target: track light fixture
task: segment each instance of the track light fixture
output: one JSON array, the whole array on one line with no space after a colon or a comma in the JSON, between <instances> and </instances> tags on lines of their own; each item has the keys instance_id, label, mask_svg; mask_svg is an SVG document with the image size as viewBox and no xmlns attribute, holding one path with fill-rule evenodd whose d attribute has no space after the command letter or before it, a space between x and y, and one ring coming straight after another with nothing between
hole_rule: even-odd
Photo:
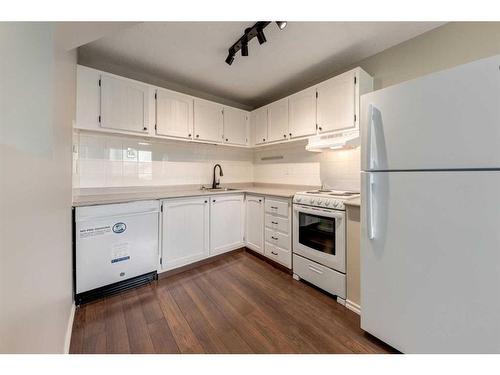
<instances>
[{"instance_id":1,"label":"track light fixture","mask_svg":"<svg viewBox=\"0 0 500 375\"><path fill-rule=\"evenodd\" d=\"M228 65L231 65L233 63L235 56L233 54L229 53L225 61Z\"/></svg>"},{"instance_id":2,"label":"track light fixture","mask_svg":"<svg viewBox=\"0 0 500 375\"><path fill-rule=\"evenodd\" d=\"M241 52L242 56L248 56L248 44L246 43L244 44L243 44L241 48Z\"/></svg>"},{"instance_id":3,"label":"track light fixture","mask_svg":"<svg viewBox=\"0 0 500 375\"><path fill-rule=\"evenodd\" d=\"M259 44L263 44L267 41L265 36L263 30L259 30L257 33L257 38L259 42Z\"/></svg>"},{"instance_id":4,"label":"track light fixture","mask_svg":"<svg viewBox=\"0 0 500 375\"><path fill-rule=\"evenodd\" d=\"M234 61L237 52L241 49L242 56L248 56L248 44L250 40L256 37L261 45L267 41L263 31L271 22L269 21L259 21L249 28L245 29L244 35L235 43L228 49L228 55L225 61L230 66ZM281 31L286 27L287 23L286 21L274 21Z\"/></svg>"},{"instance_id":5,"label":"track light fixture","mask_svg":"<svg viewBox=\"0 0 500 375\"><path fill-rule=\"evenodd\" d=\"M286 27L287 23L286 21L275 21L280 30L282 30Z\"/></svg>"}]
</instances>

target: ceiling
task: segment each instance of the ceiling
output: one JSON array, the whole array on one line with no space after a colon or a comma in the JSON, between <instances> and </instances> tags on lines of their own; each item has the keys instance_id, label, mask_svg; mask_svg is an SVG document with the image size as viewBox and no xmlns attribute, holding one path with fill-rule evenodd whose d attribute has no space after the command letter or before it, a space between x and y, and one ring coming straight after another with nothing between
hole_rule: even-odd
<instances>
[{"instance_id":1,"label":"ceiling","mask_svg":"<svg viewBox=\"0 0 500 375\"><path fill-rule=\"evenodd\" d=\"M239 53L231 67L224 62L229 47L242 36L245 28L251 26L254 22L145 22L124 29L119 32L90 43L79 48L79 63L100 68L106 65L120 67L122 71L138 72L170 82L180 87L189 88L238 103L247 108L254 108L309 86L363 59L441 25L436 22L288 22L286 29L280 30L273 22L264 30L268 42L260 46L255 38L249 44L249 57L242 57Z\"/></svg>"}]
</instances>

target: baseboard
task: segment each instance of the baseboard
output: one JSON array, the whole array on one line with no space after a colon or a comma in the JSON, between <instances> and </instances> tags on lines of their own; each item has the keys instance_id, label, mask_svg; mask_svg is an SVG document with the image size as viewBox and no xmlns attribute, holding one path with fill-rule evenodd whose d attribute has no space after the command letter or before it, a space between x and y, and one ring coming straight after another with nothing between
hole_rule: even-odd
<instances>
[{"instance_id":1,"label":"baseboard","mask_svg":"<svg viewBox=\"0 0 500 375\"><path fill-rule=\"evenodd\" d=\"M345 307L354 312L360 315L361 309L360 305L357 304L349 300L346 300Z\"/></svg>"},{"instance_id":2,"label":"baseboard","mask_svg":"<svg viewBox=\"0 0 500 375\"><path fill-rule=\"evenodd\" d=\"M71 340L72 330L75 315L76 309L75 303L73 301L71 308L70 315L68 321L64 345L64 354L69 354Z\"/></svg>"}]
</instances>

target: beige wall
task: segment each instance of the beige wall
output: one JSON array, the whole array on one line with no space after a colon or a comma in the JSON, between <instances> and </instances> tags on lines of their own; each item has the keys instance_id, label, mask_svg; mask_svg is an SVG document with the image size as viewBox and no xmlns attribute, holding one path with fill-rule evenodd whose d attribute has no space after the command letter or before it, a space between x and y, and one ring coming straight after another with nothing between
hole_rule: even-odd
<instances>
[{"instance_id":1,"label":"beige wall","mask_svg":"<svg viewBox=\"0 0 500 375\"><path fill-rule=\"evenodd\" d=\"M354 64L343 71L359 65L375 78L375 90L437 71L445 69L482 58L500 54L500 22L452 22L435 29L395 46Z\"/></svg>"},{"instance_id":2,"label":"beige wall","mask_svg":"<svg viewBox=\"0 0 500 375\"><path fill-rule=\"evenodd\" d=\"M53 24L33 23L0 23L0 73L2 77L0 93L0 353L62 353L65 349L65 339L72 306L71 202L71 128L75 110L76 52L68 53L56 47L58 41Z\"/></svg>"}]
</instances>

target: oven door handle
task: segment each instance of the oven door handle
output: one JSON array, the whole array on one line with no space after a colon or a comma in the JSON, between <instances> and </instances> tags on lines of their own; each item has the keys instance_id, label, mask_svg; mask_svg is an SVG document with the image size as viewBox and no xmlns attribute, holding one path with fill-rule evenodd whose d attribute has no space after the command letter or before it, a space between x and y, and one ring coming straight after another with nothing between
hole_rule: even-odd
<instances>
[{"instance_id":1,"label":"oven door handle","mask_svg":"<svg viewBox=\"0 0 500 375\"><path fill-rule=\"evenodd\" d=\"M298 212L307 213L315 215L334 218L339 219L343 219L344 217L344 211L340 211L332 210L327 209L327 210L323 209L306 206L294 204L294 211Z\"/></svg>"}]
</instances>

